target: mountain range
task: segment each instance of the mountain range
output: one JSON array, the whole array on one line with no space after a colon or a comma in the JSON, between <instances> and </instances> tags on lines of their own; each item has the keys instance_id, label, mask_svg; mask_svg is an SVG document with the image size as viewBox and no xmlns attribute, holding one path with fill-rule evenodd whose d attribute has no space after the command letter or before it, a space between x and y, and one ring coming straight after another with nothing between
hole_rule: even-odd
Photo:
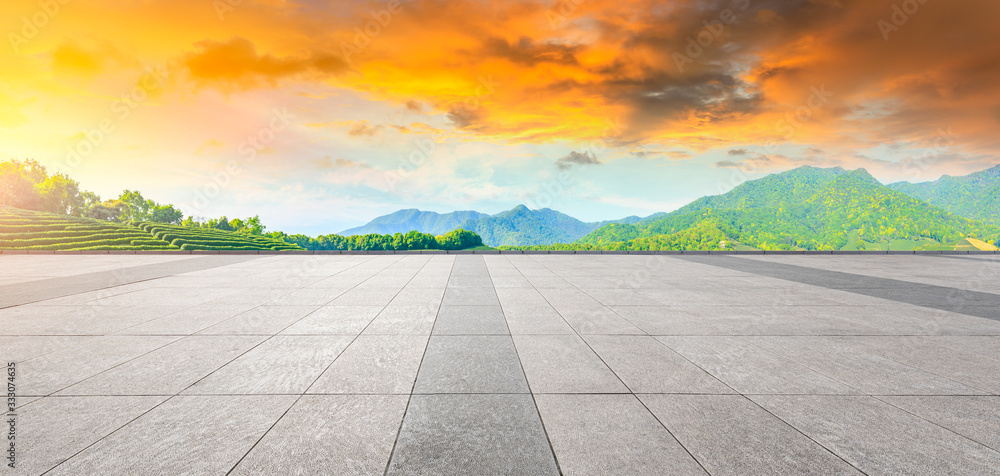
<instances>
[{"instance_id":1,"label":"mountain range","mask_svg":"<svg viewBox=\"0 0 1000 476\"><path fill-rule=\"evenodd\" d=\"M634 223L644 219L638 216L631 216L618 220L587 223L565 214L547 208L532 210L523 205L519 205L510 210L491 215L474 211L461 211L441 214L434 212L412 209L400 210L388 215L381 216L362 226L343 231L339 235L387 234L404 233L413 230L436 235L440 235L459 228L474 232L481 236L485 244L492 246L536 246L572 242L601 227L613 223Z\"/></svg>"},{"instance_id":2,"label":"mountain range","mask_svg":"<svg viewBox=\"0 0 1000 476\"><path fill-rule=\"evenodd\" d=\"M1000 225L1000 165L964 176L955 177L946 175L936 181L920 183L900 182L889 184L890 188L940 207L953 213L969 218Z\"/></svg>"},{"instance_id":3,"label":"mountain range","mask_svg":"<svg viewBox=\"0 0 1000 476\"><path fill-rule=\"evenodd\" d=\"M416 210L401 210L340 234L401 233L414 230L437 235L460 227L478 233L489 246L558 249L717 249L727 246L738 249L810 249L815 250L890 249L954 249L956 243L970 235L995 244L1000 237L1000 166L961 177L946 176L934 182L913 184L905 181L884 186L864 169L822 168L805 166L740 184L725 194L703 197L673 212L601 222L586 223L552 209L531 210L522 205L494 215L471 211L441 214Z\"/></svg>"},{"instance_id":4,"label":"mountain range","mask_svg":"<svg viewBox=\"0 0 1000 476\"><path fill-rule=\"evenodd\" d=\"M375 234L385 234L404 233L413 230L435 235L441 235L461 227L465 222L489 216L487 214L474 211L457 211L443 214L429 211L423 211L415 209L403 209L390 214L379 217L362 226L342 231L338 234L344 236Z\"/></svg>"},{"instance_id":5,"label":"mountain range","mask_svg":"<svg viewBox=\"0 0 1000 476\"><path fill-rule=\"evenodd\" d=\"M944 249L971 234L995 241L1000 234L996 226L968 219L883 185L863 169L848 171L841 168L817 168L808 166L742 183L726 194L704 197L664 216L627 225L608 225L578 240L577 245L616 249L718 249L723 241L757 249L812 250L870 249Z\"/></svg>"}]
</instances>

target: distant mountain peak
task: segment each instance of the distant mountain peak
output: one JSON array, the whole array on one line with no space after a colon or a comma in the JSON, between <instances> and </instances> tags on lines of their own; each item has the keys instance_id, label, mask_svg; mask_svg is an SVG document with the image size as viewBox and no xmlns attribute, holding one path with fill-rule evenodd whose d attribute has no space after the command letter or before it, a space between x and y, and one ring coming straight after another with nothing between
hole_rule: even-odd
<instances>
[{"instance_id":1,"label":"distant mountain peak","mask_svg":"<svg viewBox=\"0 0 1000 476\"><path fill-rule=\"evenodd\" d=\"M1000 164L990 168L962 176L951 176L945 175L934 181L914 183L904 181L890 184L890 188L940 207L952 213L968 218L975 219L994 224L1000 224Z\"/></svg>"},{"instance_id":2,"label":"distant mountain peak","mask_svg":"<svg viewBox=\"0 0 1000 476\"><path fill-rule=\"evenodd\" d=\"M847 173L847 176L865 181L874 184L882 184L864 168L858 168Z\"/></svg>"}]
</instances>

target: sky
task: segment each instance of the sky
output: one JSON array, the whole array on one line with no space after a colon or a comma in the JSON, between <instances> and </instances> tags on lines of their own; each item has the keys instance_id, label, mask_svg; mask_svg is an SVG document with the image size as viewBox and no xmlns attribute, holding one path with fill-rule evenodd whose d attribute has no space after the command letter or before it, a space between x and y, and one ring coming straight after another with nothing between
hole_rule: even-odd
<instances>
[{"instance_id":1,"label":"sky","mask_svg":"<svg viewBox=\"0 0 1000 476\"><path fill-rule=\"evenodd\" d=\"M558 1L444 0L339 1L303 0L28 0L3 2L0 26L7 44L0 45L0 128L3 159L33 159L109 199L129 188L198 217L259 215L269 229L314 234L336 233L398 209L503 211L523 203L532 208L550 207L589 222L673 210L703 195L723 193L742 181L800 166L865 168L882 182L935 180L944 174L962 175L997 165L1000 147L1000 3L993 0L722 0L694 1L562 0Z\"/></svg>"}]
</instances>

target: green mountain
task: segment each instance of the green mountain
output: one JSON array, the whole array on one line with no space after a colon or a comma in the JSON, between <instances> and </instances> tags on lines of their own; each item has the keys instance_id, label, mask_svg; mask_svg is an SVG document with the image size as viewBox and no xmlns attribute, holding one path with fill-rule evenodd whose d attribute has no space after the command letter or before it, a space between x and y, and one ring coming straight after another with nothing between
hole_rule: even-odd
<instances>
[{"instance_id":1,"label":"green mountain","mask_svg":"<svg viewBox=\"0 0 1000 476\"><path fill-rule=\"evenodd\" d=\"M550 209L530 210L522 204L511 210L492 215L471 211L463 211L441 214L413 209L401 210L375 219L363 226L343 231L339 235L346 236L372 234L385 234L406 233L413 230L434 235L441 235L457 229L464 229L481 235L485 244L489 246L533 246L574 241L596 229L609 224L634 223L665 214L660 213L647 217L631 216L616 220L588 223Z\"/></svg>"},{"instance_id":2,"label":"green mountain","mask_svg":"<svg viewBox=\"0 0 1000 476\"><path fill-rule=\"evenodd\" d=\"M510 210L494 215L464 222L458 227L477 233L488 246L517 246L546 245L563 242L571 242L598 228L599 223L586 223L572 217L550 209L531 210L522 204Z\"/></svg>"},{"instance_id":3,"label":"green mountain","mask_svg":"<svg viewBox=\"0 0 1000 476\"><path fill-rule=\"evenodd\" d=\"M899 182L887 185L891 188L927 202L959 215L1000 226L1000 165L965 176L954 177L946 175L936 181L920 183Z\"/></svg>"},{"instance_id":4,"label":"green mountain","mask_svg":"<svg viewBox=\"0 0 1000 476\"><path fill-rule=\"evenodd\" d=\"M615 224L602 227L585 236L571 246L581 249L720 249L719 241L762 249L809 249L814 250L869 249L892 246L914 249L943 249L970 234L994 243L1000 235L1000 228L963 218L883 185L863 169L848 171L841 168L816 168L807 166L743 183L724 195L704 197L672 213L631 224Z\"/></svg>"},{"instance_id":5,"label":"green mountain","mask_svg":"<svg viewBox=\"0 0 1000 476\"><path fill-rule=\"evenodd\" d=\"M342 231L338 235L347 236L373 234L383 235L387 234L404 233L414 230L434 235L441 235L461 227L459 225L469 220L474 220L489 215L473 211L458 211L442 214L414 209L403 209L388 215L381 216L362 226Z\"/></svg>"}]
</instances>

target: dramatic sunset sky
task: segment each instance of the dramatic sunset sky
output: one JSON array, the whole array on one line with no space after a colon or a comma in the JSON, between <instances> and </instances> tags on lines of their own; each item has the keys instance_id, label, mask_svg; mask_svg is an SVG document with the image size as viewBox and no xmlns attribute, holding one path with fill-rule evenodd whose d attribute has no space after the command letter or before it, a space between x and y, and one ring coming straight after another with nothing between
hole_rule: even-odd
<instances>
[{"instance_id":1,"label":"dramatic sunset sky","mask_svg":"<svg viewBox=\"0 0 1000 476\"><path fill-rule=\"evenodd\" d=\"M330 1L312 0L6 0L0 20L6 43L0 47L0 132L4 158L33 158L109 199L127 187L200 217L260 215L270 229L316 234L336 232L400 208L448 211L467 208L494 214L523 202L533 208L550 207L588 221L672 210L701 195L721 193L740 181L802 165L864 167L883 182L932 180L988 168L1000 162L1000 3L995 0L675 0L653 1L601 0L525 1L469 0Z\"/></svg>"}]
</instances>

